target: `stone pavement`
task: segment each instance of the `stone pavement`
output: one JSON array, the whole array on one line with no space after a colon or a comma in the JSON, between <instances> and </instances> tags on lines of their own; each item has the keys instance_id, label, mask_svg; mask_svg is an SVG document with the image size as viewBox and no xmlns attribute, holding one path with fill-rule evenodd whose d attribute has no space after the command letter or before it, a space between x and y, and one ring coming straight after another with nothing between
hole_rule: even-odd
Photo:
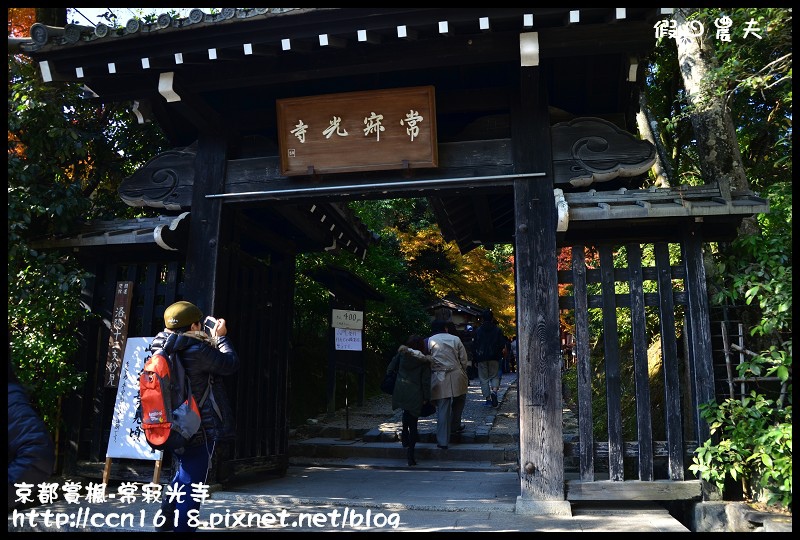
<instances>
[{"instance_id":1,"label":"stone pavement","mask_svg":"<svg viewBox=\"0 0 800 540\"><path fill-rule=\"evenodd\" d=\"M391 409L391 395L379 395L366 400L363 406L350 406L347 415L342 408L332 415L320 415L289 434L294 441L313 437L340 438L349 430L351 438L363 438L366 442L388 441L399 441L402 411ZM454 443L491 442L517 442L519 437L517 389L517 373L503 374L498 394L499 405L496 409L488 406L482 396L478 379L471 379L462 419L466 431L453 438ZM436 421L435 415L418 420L421 442L435 442ZM565 430L577 437L577 424L570 410L565 408Z\"/></svg>"},{"instance_id":2,"label":"stone pavement","mask_svg":"<svg viewBox=\"0 0 800 540\"><path fill-rule=\"evenodd\" d=\"M516 460L519 431L516 374L506 374L501 387L499 408L486 407L475 379L471 383L463 420L467 430L444 451L435 447L435 421L431 418L419 422L424 441L417 446L417 467L408 467L397 434L400 428L400 417L384 396L349 410L347 437L342 437L345 419L341 414L311 422L307 428L293 433L288 470L283 477L260 475L214 490L200 508L198 532L294 531L299 532L346 531L485 532L692 532L658 503L638 501L618 502L570 503L571 515L532 515L517 504L521 489ZM62 500L9 516L8 531L63 532L153 532L159 505L138 500L126 504L116 497L103 503L67 504ZM781 522L756 517L733 527L724 508L706 518L701 532L791 531L791 516ZM572 410L564 408L565 439L576 435L576 421ZM763 519L761 527L753 527L753 519Z\"/></svg>"},{"instance_id":3,"label":"stone pavement","mask_svg":"<svg viewBox=\"0 0 800 540\"><path fill-rule=\"evenodd\" d=\"M519 480L515 472L478 472L469 470L469 463L451 462L451 469L438 471L416 468L307 467L291 466L283 478L267 478L214 492L202 506L198 516L199 532L284 531L291 532L364 531L544 532L689 532L662 507L651 503L574 506L571 516L530 515L515 512L516 500L519 493ZM9 514L8 532L151 532L158 517L158 505L137 500L129 505L113 499L101 504L67 504L61 501L38 507L25 513Z\"/></svg>"},{"instance_id":4,"label":"stone pavement","mask_svg":"<svg viewBox=\"0 0 800 540\"><path fill-rule=\"evenodd\" d=\"M283 478L264 475L213 491L198 513L199 532L268 531L294 531L301 532L394 530L398 531L573 532L690 532L659 505L650 503L572 504L572 516L533 515L516 511L521 482L516 472L516 443L518 436L515 376L505 375L498 409L487 407L473 381L463 418L467 428L447 451L436 448L434 419L423 419L420 426L427 440L418 444L418 467L408 467L395 433L399 428L395 411L383 410L374 417L377 425L353 439L319 436L338 426L319 426L319 431L293 441L289 468ZM158 505L137 500L126 504L115 498L99 504L67 504L62 500L9 516L8 531L150 532L157 517ZM316 449L317 456L302 455L301 446Z\"/></svg>"}]
</instances>

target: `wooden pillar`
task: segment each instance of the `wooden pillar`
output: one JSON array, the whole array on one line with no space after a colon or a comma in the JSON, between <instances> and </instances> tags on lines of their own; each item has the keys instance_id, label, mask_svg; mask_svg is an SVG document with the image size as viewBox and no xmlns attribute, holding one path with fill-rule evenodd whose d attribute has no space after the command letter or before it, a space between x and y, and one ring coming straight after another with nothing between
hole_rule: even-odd
<instances>
[{"instance_id":1,"label":"wooden pillar","mask_svg":"<svg viewBox=\"0 0 800 540\"><path fill-rule=\"evenodd\" d=\"M571 515L570 505L565 499L561 384L556 233L557 217L553 190L551 141L546 89L540 67L524 66L520 68L520 94L512 114L512 141L516 173L544 172L546 176L516 179L514 185L515 209L515 233L519 395L520 417L520 441L519 458L521 489L516 508L519 513Z\"/></svg>"},{"instance_id":2,"label":"wooden pillar","mask_svg":"<svg viewBox=\"0 0 800 540\"><path fill-rule=\"evenodd\" d=\"M185 286L185 299L197 305L207 315L214 314L214 301L216 293L217 264L219 259L220 247L219 243L222 200L217 198L209 199L205 195L223 192L227 163L227 141L223 135L214 133L200 135L198 142L198 148L195 160L194 182L190 218L190 231L186 261Z\"/></svg>"},{"instance_id":3,"label":"wooden pillar","mask_svg":"<svg viewBox=\"0 0 800 540\"><path fill-rule=\"evenodd\" d=\"M332 327L332 310L334 306L333 300L330 301L328 312L328 366L326 386L326 414L331 417L335 414L336 408L335 396L336 392L336 376L337 372L335 344L335 331Z\"/></svg>"}]
</instances>

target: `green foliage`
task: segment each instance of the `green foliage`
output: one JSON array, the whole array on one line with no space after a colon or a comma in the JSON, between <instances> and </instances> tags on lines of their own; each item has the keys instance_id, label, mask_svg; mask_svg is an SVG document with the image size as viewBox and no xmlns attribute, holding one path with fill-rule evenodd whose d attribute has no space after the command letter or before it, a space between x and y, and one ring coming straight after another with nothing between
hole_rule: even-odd
<instances>
[{"instance_id":1,"label":"green foliage","mask_svg":"<svg viewBox=\"0 0 800 540\"><path fill-rule=\"evenodd\" d=\"M752 337L765 348L758 354L748 355L737 367L739 377L778 377L783 391L791 398L792 342L792 275L791 198L785 196L788 187L782 183L772 187L771 215L761 218L763 235L741 236L720 252L718 277L723 284L713 300L717 303L746 304L751 321ZM727 475L734 479L740 477L747 488L754 484L765 491L769 504L778 503L791 509L792 446L791 405L782 410L772 407L773 401L754 391L742 403L730 399L719 405L709 404L706 408L708 416L722 432L724 437L718 444L708 440L698 449L691 469L702 474L703 478L719 484ZM777 402L785 400L783 394Z\"/></svg>"},{"instance_id":2,"label":"green foliage","mask_svg":"<svg viewBox=\"0 0 800 540\"><path fill-rule=\"evenodd\" d=\"M785 181L769 187L768 194L770 201L770 213L759 217L761 234L738 237L730 244L721 248L717 258L718 264L715 274L719 282L716 287L719 292L712 298L715 304L743 305L751 306L755 316L752 327L752 335L772 338L772 344L778 344L791 339L792 325L792 213L791 186Z\"/></svg>"},{"instance_id":3,"label":"green foliage","mask_svg":"<svg viewBox=\"0 0 800 540\"><path fill-rule=\"evenodd\" d=\"M143 213L127 207L116 194L120 182L157 149L162 138L154 125L138 126L126 106L107 107L82 98L82 86L75 84L41 84L35 64L22 55L8 55L8 254L9 328L13 346L13 362L22 382L28 386L37 407L54 434L58 428L60 398L79 387L86 375L75 368L73 358L81 339L77 329L90 315L80 301L83 283L89 276L72 256L36 249L37 240L73 233L80 223L93 218L134 217Z\"/></svg>"},{"instance_id":4,"label":"green foliage","mask_svg":"<svg viewBox=\"0 0 800 540\"><path fill-rule=\"evenodd\" d=\"M790 8L700 8L695 15L704 25L706 33L715 31L714 21L721 16L730 17L733 23L730 42L712 36L710 43L714 46L718 66L712 70L708 86L723 97L734 123L748 182L751 188L759 191L792 176L792 62L792 13ZM698 155L691 123L691 111L686 102L674 39L662 39L651 55L644 88L653 116L659 119L659 129L676 175L672 184L702 184L699 162L703 156ZM756 22L761 39L743 36L743 30L751 20Z\"/></svg>"},{"instance_id":5,"label":"green foliage","mask_svg":"<svg viewBox=\"0 0 800 540\"><path fill-rule=\"evenodd\" d=\"M71 363L72 356L79 346L79 337L76 331L76 324L87 317L87 313L76 300L80 295L82 280L88 276L74 264L53 254L38 254L31 252L22 258L30 263L9 278L9 298L15 300L9 303L9 324L12 335L12 360L21 382L27 387L48 427L53 433L57 431L61 397L74 390L84 381L84 374L77 371Z\"/></svg>"},{"instance_id":6,"label":"green foliage","mask_svg":"<svg viewBox=\"0 0 800 540\"><path fill-rule=\"evenodd\" d=\"M747 305L754 305L759 308L761 316L752 330L752 334L766 335L791 329L792 313L792 273L791 250L787 253L785 239L773 236L752 235L738 237L723 255L719 264L721 275L728 286L720 291L714 299L715 303L722 304L726 302L732 304L743 303Z\"/></svg>"},{"instance_id":7,"label":"green foliage","mask_svg":"<svg viewBox=\"0 0 800 540\"><path fill-rule=\"evenodd\" d=\"M722 491L727 477L742 482L743 491L751 501L766 498L767 504L778 504L790 510L792 505L792 407L778 408L774 402L753 392L742 400L726 399L721 405L711 402L701 406L700 414L709 424L713 437L698 448L689 469L705 480L713 483Z\"/></svg>"},{"instance_id":8,"label":"green foliage","mask_svg":"<svg viewBox=\"0 0 800 540\"><path fill-rule=\"evenodd\" d=\"M514 248L512 244L495 245L491 250L486 251L486 258L493 263L497 272L503 272L513 270L513 254Z\"/></svg>"},{"instance_id":9,"label":"green foliage","mask_svg":"<svg viewBox=\"0 0 800 540\"><path fill-rule=\"evenodd\" d=\"M325 410L325 387L328 357L328 316L330 309L327 290L309 278L307 273L326 264L347 268L366 282L384 297L384 301L368 301L365 314L364 347L368 386L377 389L386 365L399 344L404 343L410 333L429 335L429 316L425 308L438 298L451 294L480 305L492 307L508 336L514 333L513 263L510 246L499 246L490 252L478 247L463 257L456 246L443 241L426 199L393 199L380 201L354 201L350 206L367 227L380 237L379 243L370 247L363 261L348 254L318 253L300 255L297 259L297 277L295 286L294 355L303 361L293 364L291 375L293 381L302 381L303 389L293 393L292 422L298 423ZM306 386L314 387L316 391L306 392ZM337 374L337 388L342 386ZM337 390L337 402L342 392Z\"/></svg>"},{"instance_id":10,"label":"green foliage","mask_svg":"<svg viewBox=\"0 0 800 540\"><path fill-rule=\"evenodd\" d=\"M703 20L712 21L721 16L730 16L736 30L730 41L714 40L719 66L712 74L710 83L727 102L737 127L737 137L748 175L748 181L753 189L761 190L791 177L792 125L792 14L790 8L709 8L703 11ZM761 39L743 38L742 30L752 20Z\"/></svg>"},{"instance_id":11,"label":"green foliage","mask_svg":"<svg viewBox=\"0 0 800 540\"><path fill-rule=\"evenodd\" d=\"M786 385L791 396L792 319L792 184L787 179L792 178L792 13L790 8L701 8L693 15L703 23L707 32L714 32L714 21L724 16L732 20L730 42L711 35L716 63L706 84L720 96L733 120L749 187L770 200L770 213L757 216L760 232L739 237L729 244L709 248L711 266L709 290L713 291L712 304L736 307L739 316L752 334L747 348L762 352L748 357L738 368L740 376L754 377L775 376ZM701 157L697 152L691 126L692 112L687 103L677 60L675 39L664 39L651 56L646 85L647 99L654 116L659 119L660 131L676 174L673 183L699 183ZM772 470L753 471L745 455L706 440L699 460L707 465L716 451L720 460L716 469L705 474L723 479L727 468L739 475L761 474L761 478L784 474L779 465ZM735 412L754 441L769 438L773 428L768 424L743 421L751 415L757 418L766 397L760 395L746 401L753 410L727 403L706 406L708 417L721 418ZM758 28L759 37L745 37L743 31L747 28ZM791 456L791 429L788 435L789 460Z\"/></svg>"},{"instance_id":12,"label":"green foliage","mask_svg":"<svg viewBox=\"0 0 800 540\"><path fill-rule=\"evenodd\" d=\"M428 334L429 322L425 307L433 298L424 283L420 282L409 269L408 261L402 256L399 239L389 227L394 223L403 223L406 229L413 229L426 222L424 208L409 199L352 204L361 218L373 231L380 232L381 241L369 249L363 261L349 254L317 253L300 254L297 258L297 269L294 300L293 354L296 360L292 364L290 375L292 391L291 422L296 424L325 411L329 348L328 334L330 308L329 293L325 287L308 277L309 273L328 264L348 269L385 297L383 301L367 301L363 342L368 394L370 389L376 391L389 360L399 344L404 343L410 333ZM337 375L337 407L344 394L343 373ZM349 388L355 387L352 380Z\"/></svg>"}]
</instances>

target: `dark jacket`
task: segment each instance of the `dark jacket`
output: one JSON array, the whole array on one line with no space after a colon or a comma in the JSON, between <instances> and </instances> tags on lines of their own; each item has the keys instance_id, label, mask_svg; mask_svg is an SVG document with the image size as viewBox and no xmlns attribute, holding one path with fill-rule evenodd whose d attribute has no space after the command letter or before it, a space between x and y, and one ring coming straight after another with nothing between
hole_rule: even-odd
<instances>
[{"instance_id":1,"label":"dark jacket","mask_svg":"<svg viewBox=\"0 0 800 540\"><path fill-rule=\"evenodd\" d=\"M499 328L494 320L487 320L478 328L474 342L474 362L482 362L491 360L500 361L502 358L502 350L505 344L505 339L500 328Z\"/></svg>"},{"instance_id":2,"label":"dark jacket","mask_svg":"<svg viewBox=\"0 0 800 540\"><path fill-rule=\"evenodd\" d=\"M8 508L10 509L18 504L13 502L17 498L14 483L23 483L32 484L31 495L35 499L37 491L36 485L47 480L52 474L55 460L54 445L44 422L30 404L27 393L18 381L9 379L8 384Z\"/></svg>"},{"instance_id":3,"label":"dark jacket","mask_svg":"<svg viewBox=\"0 0 800 540\"><path fill-rule=\"evenodd\" d=\"M186 446L195 446L201 444L205 439L219 441L233 438L235 434L235 421L230 403L223 382L223 377L235 373L239 366L239 358L226 336L217 338L217 348L208 340L203 332L176 333L166 330L156 336L151 345L151 350L162 349L168 354L177 352L182 361L191 385L192 393L199 404L209 384L209 374L211 378L211 391L200 407L202 421L200 430L189 442ZM215 409L215 402L220 413Z\"/></svg>"},{"instance_id":4,"label":"dark jacket","mask_svg":"<svg viewBox=\"0 0 800 540\"><path fill-rule=\"evenodd\" d=\"M402 345L388 366L387 371L397 370L397 377L395 387L392 397L392 409L402 409L419 418L423 402L430 401L431 393L431 362L434 358L425 355L421 352Z\"/></svg>"}]
</instances>

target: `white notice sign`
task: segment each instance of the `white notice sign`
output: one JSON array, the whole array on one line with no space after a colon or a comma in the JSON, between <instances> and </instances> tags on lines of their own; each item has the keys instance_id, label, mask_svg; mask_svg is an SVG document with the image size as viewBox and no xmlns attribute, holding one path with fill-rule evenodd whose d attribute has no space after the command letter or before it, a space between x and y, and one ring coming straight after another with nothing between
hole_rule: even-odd
<instances>
[{"instance_id":1,"label":"white notice sign","mask_svg":"<svg viewBox=\"0 0 800 540\"><path fill-rule=\"evenodd\" d=\"M362 351L362 339L360 330L355 330L339 328L335 328L335 350L339 350Z\"/></svg>"},{"instance_id":2,"label":"white notice sign","mask_svg":"<svg viewBox=\"0 0 800 540\"><path fill-rule=\"evenodd\" d=\"M331 326L334 328L343 328L357 330L363 330L363 311L344 310L332 309L332 321Z\"/></svg>"},{"instance_id":3,"label":"white notice sign","mask_svg":"<svg viewBox=\"0 0 800 540\"><path fill-rule=\"evenodd\" d=\"M148 460L156 461L162 459L162 452L151 449L146 440L141 427L141 422L135 417L139 403L139 375L149 354L148 348L153 339L152 337L129 337L126 341L123 363L122 363L106 457Z\"/></svg>"}]
</instances>

